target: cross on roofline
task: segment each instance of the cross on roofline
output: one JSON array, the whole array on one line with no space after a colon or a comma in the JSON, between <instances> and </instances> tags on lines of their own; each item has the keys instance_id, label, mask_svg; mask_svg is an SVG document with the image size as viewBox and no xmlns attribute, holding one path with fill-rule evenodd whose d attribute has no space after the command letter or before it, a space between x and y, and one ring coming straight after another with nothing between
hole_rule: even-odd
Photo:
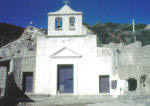
<instances>
[{"instance_id":1,"label":"cross on roofline","mask_svg":"<svg viewBox=\"0 0 150 106\"><path fill-rule=\"evenodd\" d=\"M70 3L70 1L69 0L65 0L62 2L66 5Z\"/></svg>"}]
</instances>

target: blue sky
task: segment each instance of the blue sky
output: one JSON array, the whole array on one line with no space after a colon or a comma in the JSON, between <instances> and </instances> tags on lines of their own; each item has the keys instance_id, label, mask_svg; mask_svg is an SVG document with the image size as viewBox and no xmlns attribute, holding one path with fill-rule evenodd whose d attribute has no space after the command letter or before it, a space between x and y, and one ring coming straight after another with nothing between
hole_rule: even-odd
<instances>
[{"instance_id":1,"label":"blue sky","mask_svg":"<svg viewBox=\"0 0 150 106\"><path fill-rule=\"evenodd\" d=\"M83 21L91 25L93 25L100 21L103 23L107 22L122 23L131 23L131 22L133 18L135 19L135 23L143 23L150 24L150 0L70 0L70 4L69 5L72 9L83 12ZM25 27L29 25L30 21L33 21L33 25L37 27L47 28L47 13L59 10L64 4L61 2L64 0L0 0L0 22L3 22L13 24L20 26Z\"/></svg>"}]
</instances>

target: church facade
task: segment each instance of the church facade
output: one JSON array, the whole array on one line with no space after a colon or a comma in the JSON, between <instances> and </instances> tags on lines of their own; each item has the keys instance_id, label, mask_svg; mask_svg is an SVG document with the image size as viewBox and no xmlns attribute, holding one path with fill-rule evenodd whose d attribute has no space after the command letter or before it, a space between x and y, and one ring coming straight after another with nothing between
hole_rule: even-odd
<instances>
[{"instance_id":1,"label":"church facade","mask_svg":"<svg viewBox=\"0 0 150 106\"><path fill-rule=\"evenodd\" d=\"M96 95L101 93L99 92L106 93L112 93L110 85L110 80L112 80L112 60L111 51L106 48L102 49L97 47L96 35L84 26L82 24L82 12L78 12L71 9L68 5L64 5L60 10L56 12L52 12L48 13L48 36L40 36L36 39L39 44L37 44L36 65L36 72L35 89L35 93L45 93L45 94L49 93L53 95L64 93L70 93L74 95ZM100 52L104 49L107 52L109 52L108 55L104 56L96 51Z\"/></svg>"},{"instance_id":2,"label":"church facade","mask_svg":"<svg viewBox=\"0 0 150 106\"><path fill-rule=\"evenodd\" d=\"M140 46L140 42L131 45L115 44L103 45L103 47L97 47L97 39L95 34L82 24L82 12L75 11L71 9L68 5L64 5L59 11L53 12L48 13L48 34L43 33L40 29L31 26L27 27L22 35L19 39L4 46L0 50L0 73L1 77L0 86L0 96L9 95L15 95L14 92L22 91L29 95L31 94L42 95L62 95L66 94L75 95L111 95L115 97L125 94L130 91L135 90L139 92L149 88L148 84L144 88L143 84L147 84L149 80L148 74L149 70L141 71L143 69L148 69L149 61L139 58L146 64L142 65L137 64L136 59L143 56L137 55L136 58L135 54L141 53L144 49ZM147 58L148 60L150 57L146 51ZM149 45L147 48L149 51ZM135 85L133 88L133 82ZM146 78L144 77L146 74Z\"/></svg>"}]
</instances>

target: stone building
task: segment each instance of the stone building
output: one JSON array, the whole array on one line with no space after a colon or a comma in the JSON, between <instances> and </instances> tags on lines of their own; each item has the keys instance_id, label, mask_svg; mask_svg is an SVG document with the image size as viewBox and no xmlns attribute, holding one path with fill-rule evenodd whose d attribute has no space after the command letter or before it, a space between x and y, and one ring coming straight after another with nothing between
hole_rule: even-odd
<instances>
[{"instance_id":1,"label":"stone building","mask_svg":"<svg viewBox=\"0 0 150 106\"><path fill-rule=\"evenodd\" d=\"M102 47L97 47L97 42L96 35L82 24L82 12L78 12L71 9L68 5L64 5L59 11L53 12L48 13L48 34L46 34L39 29L31 26L27 27L22 35L19 39L4 46L0 50L0 92L0 96L16 96L16 94L21 96L22 93L36 95L60 95L64 94L77 95L110 95L115 96L128 94L130 91L134 91L138 93L143 93L141 92L149 93L150 81L149 73L150 55L149 53L150 49L149 45L142 47L140 42L136 42L130 45L116 44L103 45Z\"/></svg>"},{"instance_id":2,"label":"stone building","mask_svg":"<svg viewBox=\"0 0 150 106\"><path fill-rule=\"evenodd\" d=\"M150 53L149 55L150 49L150 45L142 46L141 42L138 41L128 45L121 44L123 43L117 44L113 44L105 45L105 47L111 48L114 53L114 69L118 75L119 79L124 80L128 82L128 89L127 91L125 94L131 93L133 92L127 92L129 91L135 91L133 93L138 94L149 94L150 92L150 72Z\"/></svg>"}]
</instances>

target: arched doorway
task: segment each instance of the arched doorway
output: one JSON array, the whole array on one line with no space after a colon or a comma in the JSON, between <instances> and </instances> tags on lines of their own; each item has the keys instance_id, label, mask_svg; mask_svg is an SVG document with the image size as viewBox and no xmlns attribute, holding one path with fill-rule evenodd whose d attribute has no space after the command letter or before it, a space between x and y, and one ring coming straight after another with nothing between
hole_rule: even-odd
<instances>
[{"instance_id":1,"label":"arched doorway","mask_svg":"<svg viewBox=\"0 0 150 106\"><path fill-rule=\"evenodd\" d=\"M128 81L128 90L131 91L135 91L137 87L137 80L134 78L130 78L126 81Z\"/></svg>"}]
</instances>

